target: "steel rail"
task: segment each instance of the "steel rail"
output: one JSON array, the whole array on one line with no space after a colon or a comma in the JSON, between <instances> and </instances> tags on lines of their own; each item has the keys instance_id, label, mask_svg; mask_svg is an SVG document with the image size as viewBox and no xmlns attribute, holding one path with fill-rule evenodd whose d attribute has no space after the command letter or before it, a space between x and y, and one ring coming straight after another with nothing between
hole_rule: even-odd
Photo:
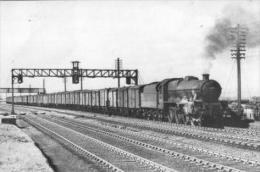
<instances>
[{"instance_id":1,"label":"steel rail","mask_svg":"<svg viewBox=\"0 0 260 172\"><path fill-rule=\"evenodd\" d=\"M200 130L207 132L208 131L228 133L232 134L233 133L240 134L240 135L242 134L255 136L256 135L260 135L260 129L258 130L252 128L244 129L242 128L226 127L223 129L207 127L196 126L181 124L172 123L160 121L152 121L152 122L153 123L158 125L171 126L176 127L174 126L185 128L195 130L193 129ZM42 107L31 107L29 108L39 109L47 111L54 111L60 113L64 110L59 109ZM131 118L131 120L134 120L147 122L151 122L147 120ZM75 114L75 112L64 112L66 113ZM127 117L122 117L118 116L118 118L123 118L125 119ZM21 106L26 107L23 105L18 105L16 106ZM79 110L77 113L81 113ZM87 116L86 113L85 115Z\"/></svg>"},{"instance_id":2,"label":"steel rail","mask_svg":"<svg viewBox=\"0 0 260 172\"><path fill-rule=\"evenodd\" d=\"M160 164L149 160L136 155L111 145L99 140L88 136L76 131L58 124L47 120L45 120L46 123L50 123L53 125L57 126L61 128L66 129L82 137L106 148L111 151L128 158L137 162L141 164L144 164L150 168L156 169L156 170L164 172L177 172L176 170L172 169ZM27 117L22 117L25 118L29 118ZM41 119L43 119L42 117Z\"/></svg>"},{"instance_id":3,"label":"steel rail","mask_svg":"<svg viewBox=\"0 0 260 172\"><path fill-rule=\"evenodd\" d=\"M212 151L206 150L208 149L199 148L195 146L187 145L189 144L179 143L173 142L173 141L162 138L156 137L151 135L143 134L144 133L140 134L140 133L129 130L124 130L106 125L106 127L113 131L117 131L121 133L126 133L133 136L143 138L151 139L157 141L159 141L163 143L167 143L175 146L178 148L185 148L189 149L193 151L202 152L212 156L215 156L225 158L229 160L237 161L251 165L258 166L260 166L260 162L258 161L249 160L238 157L236 157L229 155ZM83 124L93 125L91 126L98 125L99 124L94 124L87 121L83 122L77 121L73 119L67 120L69 119L63 118L59 118L59 120L66 121L74 122L78 125L82 126L86 126ZM100 125L98 126L104 129L106 129ZM56 116L55 118L57 118Z\"/></svg>"},{"instance_id":4,"label":"steel rail","mask_svg":"<svg viewBox=\"0 0 260 172\"><path fill-rule=\"evenodd\" d=\"M98 119L118 123L118 121L125 124L126 125L130 125L130 123L135 127L143 128L147 129L161 132L166 133L193 138L201 140L210 141L227 144L233 146L256 150L260 151L260 143L257 139L255 140L247 140L242 138L244 137L235 138L237 139L231 138L221 138L221 136L217 136L213 135L209 136L207 134L195 133L193 132L197 132L195 130L191 129L187 131L181 127L179 127L175 125L169 125L171 126L165 125L164 121L156 124L156 123L149 121L133 119L129 120L126 123L125 119L116 119L117 121L110 120L103 117L95 117L95 119ZM76 113L72 113L64 112L66 114L74 114ZM88 118L94 118L89 116L84 116ZM241 141L241 139L242 139L247 141ZM256 142L258 143L253 143Z\"/></svg>"},{"instance_id":5,"label":"steel rail","mask_svg":"<svg viewBox=\"0 0 260 172\"><path fill-rule=\"evenodd\" d=\"M84 116L87 118L95 119L107 122L116 123L120 123L124 125L134 127L151 130L168 134L173 134L178 136L182 136L186 137L191 138L208 141L212 141L214 142L227 144L232 146L243 147L241 148L251 149L255 150L260 151L260 142L254 143L253 143L249 141L242 141L238 139L237 140L233 139L213 136L209 136L204 134L196 133L197 132L193 130L185 131L182 127L170 126L166 126L162 123L158 125L150 121L147 122L143 120L138 120L114 119L110 119L102 117L96 117Z\"/></svg>"},{"instance_id":6,"label":"steel rail","mask_svg":"<svg viewBox=\"0 0 260 172\"><path fill-rule=\"evenodd\" d=\"M180 148L182 148L184 147L194 151L198 151L201 152L214 156L221 157L225 158L229 160L232 160L245 163L248 164L256 166L259 166L260 164L258 161L254 161L245 159L239 157L235 157L233 156L220 153L215 152L200 148L192 146L185 144L181 144L164 139L155 137L154 136L136 134L138 133L127 130L123 130L126 132L128 132L128 134L131 134L136 136L139 135L139 136L146 137L150 139L159 140L166 143L169 143ZM110 127L111 129L115 129L114 127Z\"/></svg>"},{"instance_id":7,"label":"steel rail","mask_svg":"<svg viewBox=\"0 0 260 172\"><path fill-rule=\"evenodd\" d=\"M100 167L105 167L110 170L117 172L123 172L123 170L117 167L100 157L99 157L83 148L80 146L72 142L66 138L55 132L47 128L40 124L35 122L28 118L24 117L23 118L24 120L47 134L51 135L53 138L58 139L58 138L63 142L67 143L73 149L77 152L78 152L85 157L90 158L90 159L95 161L98 164L102 166ZM56 137L53 137L54 136Z\"/></svg>"},{"instance_id":8,"label":"steel rail","mask_svg":"<svg viewBox=\"0 0 260 172\"><path fill-rule=\"evenodd\" d=\"M70 125L73 123L74 126L78 128L91 130L94 132L101 133L107 135L116 139L119 139L136 145L156 151L160 152L169 156L172 156L176 158L182 159L188 161L192 163L196 163L198 165L203 165L208 167L213 168L220 170L233 171L237 172L241 172L244 170L240 170L235 168L220 164L212 162L205 160L192 156L188 155L175 151L167 149L157 146L140 141L139 141L122 136L115 134L112 133L108 131L105 131L97 129L84 125L77 123L73 121L65 121L64 119L60 119L56 118L57 122L64 121L62 122Z\"/></svg>"},{"instance_id":9,"label":"steel rail","mask_svg":"<svg viewBox=\"0 0 260 172\"><path fill-rule=\"evenodd\" d=\"M237 128L227 127L223 129L217 128L206 127L196 126L181 124L172 123L161 121L151 121L155 124L158 124L166 126L174 126L181 127L194 130L194 129L201 130L206 132L207 131L230 133L230 134L235 133L240 134L242 133L248 136L249 135L255 136L256 135L260 135L260 128L259 130L253 129L248 128L250 129ZM57 109L59 110L52 108L38 107L34 107L32 108L39 109L47 110L49 109L53 111L59 112L63 110ZM132 119L130 120L135 120L147 122L151 122L147 120L141 119L130 118ZM79 113L81 112L77 112L75 113ZM120 118L124 118L126 117L122 117Z\"/></svg>"},{"instance_id":10,"label":"steel rail","mask_svg":"<svg viewBox=\"0 0 260 172\"><path fill-rule=\"evenodd\" d=\"M190 150L204 153L212 156L217 157L225 158L232 161L241 162L247 164L256 166L260 166L260 162L252 160L245 159L240 157L237 157L230 155L216 152L201 148L197 147L182 143L182 144L174 142L170 140L168 140L161 138L156 137L149 135L140 134L136 132L134 132L130 130L123 130L117 129L113 127L110 127L111 130L116 130L121 132L123 131L131 135L139 137L145 137L154 140L159 141L161 142L170 144L175 146L178 148L185 148ZM213 128L211 128L215 130L217 129ZM78 123L80 122L78 121L77 121ZM63 118L62 120L64 120ZM71 118L70 120L72 120Z\"/></svg>"}]
</instances>

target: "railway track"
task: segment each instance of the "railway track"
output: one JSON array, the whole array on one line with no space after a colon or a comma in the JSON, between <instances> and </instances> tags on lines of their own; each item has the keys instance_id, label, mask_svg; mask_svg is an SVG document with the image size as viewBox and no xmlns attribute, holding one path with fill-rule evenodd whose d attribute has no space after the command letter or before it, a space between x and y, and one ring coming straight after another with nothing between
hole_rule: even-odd
<instances>
[{"instance_id":1,"label":"railway track","mask_svg":"<svg viewBox=\"0 0 260 172\"><path fill-rule=\"evenodd\" d=\"M176 172L176 170L169 168L165 166L149 160L116 147L96 139L80 133L74 130L62 126L46 120L41 119L40 121L37 117L22 117L22 119L29 123L40 130L58 140L63 144L72 149L78 154L87 158L94 162L101 167L108 171L117 171L119 172L132 170L135 171L159 171Z\"/></svg>"},{"instance_id":2,"label":"railway track","mask_svg":"<svg viewBox=\"0 0 260 172\"><path fill-rule=\"evenodd\" d=\"M232 133L226 135L221 133L221 134L217 133L219 129L211 129L216 132L205 132L204 130L202 133L200 129L205 128L203 127L189 127L182 125L171 124L166 122L150 121L140 119L126 118L116 118L110 119L106 117L98 116L96 116L84 115L85 118L94 119L104 122L115 123L113 124L119 125L123 125L135 128L150 130L158 132L180 136L206 141L214 142L231 146L235 146L241 148L255 150L260 151L260 140L258 139L252 138L245 136L232 136ZM77 114L77 112L61 112L69 115L73 115ZM59 109L56 112L60 113ZM193 129L195 128L199 128L198 130Z\"/></svg>"},{"instance_id":3,"label":"railway track","mask_svg":"<svg viewBox=\"0 0 260 172\"><path fill-rule=\"evenodd\" d=\"M145 135L142 133L143 134L138 134L135 132L127 130L122 130L119 132L123 133L123 136L114 136L114 138L121 138L119 139L129 142L127 143L132 143L143 146L145 148L154 149L158 151L166 152L173 151L165 148L161 147L157 147L163 144L169 144L174 147L178 150L183 149L187 149L196 153L194 154L198 156L198 152L205 154L210 155L209 159L214 159L215 156L217 159L222 158L223 161L226 161L226 165L230 163L234 165L234 163L242 164L240 163L246 164L250 169L250 165L251 166L257 167L257 172L259 169L259 162L255 161L251 161L244 159L231 156L210 151L204 149L183 144L175 143L171 141L152 136ZM200 159L196 157L187 155L179 152L174 151L170 153L175 153L174 155L185 160L190 162L195 163L198 165L202 165L212 169L221 169L225 171L238 171L235 168L223 165L217 163L213 163L209 161L205 161L205 156L203 156L204 159ZM106 126L106 129L104 128L102 130L107 130L107 134L112 132L111 131L115 132L115 130L119 131L121 129L117 129L113 127L109 127L109 131ZM75 124L78 128L79 125L84 125L84 122L83 124L78 122ZM249 171L246 167L242 167L245 171ZM63 121L63 123L65 119L60 118L59 121ZM87 126L91 126L90 122ZM93 126L91 127L97 128L97 126ZM129 136L133 138L129 140ZM95 132L99 132L96 129ZM149 144L145 143L145 141L149 143ZM72 122L71 120L70 118L70 122ZM30 111L32 110L27 110Z\"/></svg>"},{"instance_id":4,"label":"railway track","mask_svg":"<svg viewBox=\"0 0 260 172\"><path fill-rule=\"evenodd\" d=\"M183 125L171 124L166 122L150 121L139 119L135 119L131 118L131 120L126 120L126 118L117 118L109 119L105 117L99 116L94 117L89 115L84 115L84 117L92 119L96 119L104 122L108 122L113 123L119 125L123 125L142 129L151 130L168 134L173 134L178 136L182 136L201 140L214 142L232 146L260 151L260 137L255 137L259 135L255 135L247 136L239 134L239 130L235 130L231 128L227 129L229 130L236 131L237 135L234 132L226 134L221 129L208 128L202 127L190 127ZM61 112L70 115L75 115L79 112ZM59 113L63 110L53 110ZM39 108L43 110L44 108Z\"/></svg>"},{"instance_id":5,"label":"railway track","mask_svg":"<svg viewBox=\"0 0 260 172\"><path fill-rule=\"evenodd\" d=\"M180 126L189 130L197 130L205 132L214 132L226 134L231 135L235 135L233 134L240 136L247 137L254 140L255 135L256 136L260 136L260 130L258 131L254 129L235 128L233 127L226 127L223 129L215 128L205 127L195 126L180 124L176 124L164 122L158 122L163 124L169 126L175 125L173 126Z\"/></svg>"},{"instance_id":6,"label":"railway track","mask_svg":"<svg viewBox=\"0 0 260 172\"><path fill-rule=\"evenodd\" d=\"M82 125L80 126L76 123L74 123L67 121L55 119L50 119L45 118L45 120L50 120L55 123L64 127L69 128L75 131L80 132L85 135L86 134L92 138L104 141L109 142L110 145L115 145L120 148L129 149L126 151L133 151L137 153L136 151L149 152L149 157L155 157L156 157L156 161L161 161L156 163L162 163L170 168L165 171L171 170L172 166L176 166L177 163L182 165L178 165L177 169L181 170L185 166L189 166L189 171L201 171L201 168L208 171L216 171L220 170L225 171L242 171L242 170L216 163L205 160L192 156L171 150L157 146L152 144L146 143L136 139L132 139L128 137L118 135L110 131L106 131L93 128ZM165 156L168 156L166 161ZM128 145L126 147L121 145ZM153 159L149 161L154 161L154 158ZM142 152L142 156L146 156L143 154ZM162 162L160 158L160 157L162 157ZM151 153L151 149L152 151L154 153Z\"/></svg>"},{"instance_id":7,"label":"railway track","mask_svg":"<svg viewBox=\"0 0 260 172\"><path fill-rule=\"evenodd\" d=\"M260 138L260 129L254 128L250 128L246 129L242 128L226 127L223 129L207 127L194 126L182 124L178 124L166 122L156 121L152 121L152 123L159 124L171 127L171 126L175 126L185 128L188 130L196 130L208 132L212 132L225 133L229 135L234 135L234 134L238 136L244 136L254 140L255 136L259 136ZM51 108L42 107L28 106L16 105L18 106L27 108L30 107L30 109L34 108L32 109L47 111L51 111L59 113L61 112L66 114L73 115L77 115L81 113L83 113L79 111L78 112L74 112L69 110L71 112L67 112L61 109ZM148 122L147 120L132 118L131 119L131 120L135 120ZM118 117L116 118L121 118L121 119L125 120L125 117L116 116ZM84 114L84 116L87 116L88 115L83 112Z\"/></svg>"},{"instance_id":8,"label":"railway track","mask_svg":"<svg viewBox=\"0 0 260 172\"><path fill-rule=\"evenodd\" d=\"M227 135L222 134L222 135L215 133L204 132L200 132L196 130L190 129L184 129L180 126L174 126L176 125L170 126L166 126L162 124L164 123L159 123L155 124L150 122L137 121L131 122L133 121L127 120L114 121L107 119L98 119L101 121L108 122L120 125L124 125L132 127L160 132L173 135L182 136L189 138L199 139L200 140L214 142L227 145L239 147L239 148L250 149L260 151L260 143L258 139L253 139L241 137L238 137Z\"/></svg>"},{"instance_id":9,"label":"railway track","mask_svg":"<svg viewBox=\"0 0 260 172\"><path fill-rule=\"evenodd\" d=\"M225 127L224 131L227 132L239 134L242 134L240 133L247 135L260 136L260 129L257 129L257 127L253 128L244 129L242 128L226 127Z\"/></svg>"},{"instance_id":10,"label":"railway track","mask_svg":"<svg viewBox=\"0 0 260 172\"><path fill-rule=\"evenodd\" d=\"M194 126L182 124L178 124L166 122L157 121L153 121L153 123L157 123L162 124L168 126L177 126L189 129L195 130L199 130L211 132L226 133L231 135L235 134L243 136L259 136L260 138L260 128L254 127L256 128L248 128L246 129L242 128L226 127L223 129L207 127ZM40 107L36 107L28 106L31 108L38 109L36 110L52 111L60 113L60 112L70 114L76 112L71 111L71 113L69 111L69 113L64 111L61 109L52 108ZM136 118L132 119L131 117L131 120L136 120ZM125 121L125 117L122 117L120 118L123 118ZM77 113L81 113L79 110ZM117 116L119 119L120 117L121 116ZM143 120L143 119L137 119L139 120ZM86 116L86 114L83 115ZM148 121L146 120L144 120L144 121Z\"/></svg>"},{"instance_id":11,"label":"railway track","mask_svg":"<svg viewBox=\"0 0 260 172\"><path fill-rule=\"evenodd\" d=\"M23 118L23 120L27 122L36 128L40 130L50 136L61 142L64 145L70 148L82 156L86 157L86 158L90 159L107 170L122 172L122 170L112 164L100 157L99 157L92 153L88 151L82 147L66 138L54 131L28 118Z\"/></svg>"},{"instance_id":12,"label":"railway track","mask_svg":"<svg viewBox=\"0 0 260 172\"><path fill-rule=\"evenodd\" d=\"M234 166L242 169L246 171L260 171L260 162L256 161L251 161L236 157L218 153L206 150L202 148L198 148L193 146L189 146L184 144L178 144L172 141L144 134L145 133L140 133L129 130L115 128L108 125L98 125L91 122L80 122L72 119L58 118L53 116L48 118L62 124L67 125L74 125L78 128L92 130L96 132L108 135L112 137L117 138L146 147L152 149L159 150L163 152L167 152L167 148L171 150L171 151L175 150L175 155L181 156L185 159L192 162L196 161L199 166L200 163L212 165L210 167L215 167L219 169L223 169L227 171L234 171ZM188 152L194 156L182 154ZM225 164L232 164L233 167L226 166ZM219 163L213 163L209 161L216 161ZM203 160L198 158L198 156L203 157ZM218 162L221 161L221 164Z\"/></svg>"}]
</instances>

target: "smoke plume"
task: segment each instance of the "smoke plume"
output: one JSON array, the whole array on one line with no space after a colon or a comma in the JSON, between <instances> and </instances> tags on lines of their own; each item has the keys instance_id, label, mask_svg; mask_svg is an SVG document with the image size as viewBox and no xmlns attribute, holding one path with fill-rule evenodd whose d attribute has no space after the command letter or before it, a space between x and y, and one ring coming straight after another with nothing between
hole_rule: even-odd
<instances>
[{"instance_id":1,"label":"smoke plume","mask_svg":"<svg viewBox=\"0 0 260 172\"><path fill-rule=\"evenodd\" d=\"M218 54L231 47L235 40L235 36L231 36L230 28L234 27L238 24L247 29L246 43L246 47L250 48L257 47L260 43L260 21L259 16L248 11L238 6L227 6L222 12L223 16L215 21L215 25L211 28L205 38L206 43L205 45L203 57L204 57L206 63L206 67L204 71L205 73L209 73L209 71L212 65L212 61L216 58L217 54Z\"/></svg>"}]
</instances>

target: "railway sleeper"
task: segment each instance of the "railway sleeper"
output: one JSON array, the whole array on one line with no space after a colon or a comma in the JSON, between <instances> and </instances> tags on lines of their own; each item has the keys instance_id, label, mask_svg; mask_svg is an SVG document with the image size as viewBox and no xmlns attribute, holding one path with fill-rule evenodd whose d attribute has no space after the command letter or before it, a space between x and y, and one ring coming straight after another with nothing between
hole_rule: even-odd
<instances>
[{"instance_id":1,"label":"railway sleeper","mask_svg":"<svg viewBox=\"0 0 260 172\"><path fill-rule=\"evenodd\" d=\"M217 153L210 151L204 150L200 148L197 149L199 151L205 152L207 153L218 157L218 156L232 160L233 160L235 159L231 156L230 156L223 154ZM240 158L236 158L236 160L241 162L241 161L245 163L249 163L248 160L243 160ZM166 142L172 144L179 146L183 146L183 145L177 143L177 144L167 140ZM252 161L250 164L258 165L260 163L258 162ZM191 146L184 146L185 147L195 150L196 150L196 148L195 148ZM137 133L131 131L127 131L127 132L133 134L131 135L136 135ZM160 138L156 138L155 140L159 140L160 141L164 140L165 142L165 140ZM149 138L155 138L152 136L146 136ZM124 131L126 132L125 129ZM142 136L144 136L143 134Z\"/></svg>"}]
</instances>

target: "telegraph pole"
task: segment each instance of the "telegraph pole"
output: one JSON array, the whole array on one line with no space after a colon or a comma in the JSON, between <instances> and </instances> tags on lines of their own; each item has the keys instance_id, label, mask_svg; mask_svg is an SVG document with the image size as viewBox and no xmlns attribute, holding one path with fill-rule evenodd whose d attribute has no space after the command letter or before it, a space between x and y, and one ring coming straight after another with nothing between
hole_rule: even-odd
<instances>
[{"instance_id":1,"label":"telegraph pole","mask_svg":"<svg viewBox=\"0 0 260 172\"><path fill-rule=\"evenodd\" d=\"M236 27L231 29L231 33L236 36L236 40L234 44L232 49L231 50L231 57L235 59L236 59L237 65L237 100L238 112L240 116L242 112L241 99L241 59L245 59L245 54L246 48L245 50L246 38L246 28L241 27L238 23Z\"/></svg>"}]
</instances>

